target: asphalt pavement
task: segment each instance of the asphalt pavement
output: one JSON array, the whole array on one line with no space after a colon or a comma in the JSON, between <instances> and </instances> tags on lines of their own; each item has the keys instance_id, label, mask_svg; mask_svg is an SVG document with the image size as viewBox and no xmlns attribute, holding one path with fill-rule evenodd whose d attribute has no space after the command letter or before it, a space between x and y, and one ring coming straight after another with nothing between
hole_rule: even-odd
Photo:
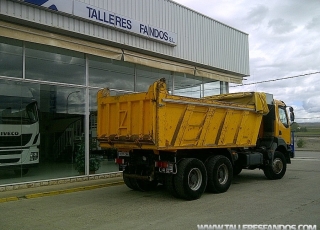
<instances>
[{"instance_id":1,"label":"asphalt pavement","mask_svg":"<svg viewBox=\"0 0 320 230\"><path fill-rule=\"evenodd\" d=\"M41 197L48 196L53 196L61 194L84 191L101 188L124 184L122 177L122 172L118 172L116 173L105 174L102 176L97 175L95 176L82 177L77 177L73 179L63 180L63 183L57 183L49 184L45 186L37 186L25 187L22 189L17 188L13 185L8 189L0 192L0 203L14 201L21 199L28 199ZM310 149L300 148L296 150L295 158L291 161L298 160L303 160L306 155L308 157L305 159L310 159L310 157L316 159L320 158L320 151ZM68 182L73 181L72 184Z\"/></svg>"}]
</instances>

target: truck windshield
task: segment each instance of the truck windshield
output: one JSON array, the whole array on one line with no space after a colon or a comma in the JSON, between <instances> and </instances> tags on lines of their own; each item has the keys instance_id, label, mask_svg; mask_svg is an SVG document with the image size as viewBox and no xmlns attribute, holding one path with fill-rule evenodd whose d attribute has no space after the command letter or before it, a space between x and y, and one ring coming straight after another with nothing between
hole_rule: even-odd
<instances>
[{"instance_id":1,"label":"truck windshield","mask_svg":"<svg viewBox=\"0 0 320 230\"><path fill-rule=\"evenodd\" d=\"M32 124L37 122L38 120L37 103L33 100L30 98L17 97L5 96L0 96L0 124Z\"/></svg>"},{"instance_id":2,"label":"truck windshield","mask_svg":"<svg viewBox=\"0 0 320 230\"><path fill-rule=\"evenodd\" d=\"M286 127L290 126L288 124L288 122L286 110L284 107L280 107L279 105L279 118L282 124Z\"/></svg>"}]
</instances>

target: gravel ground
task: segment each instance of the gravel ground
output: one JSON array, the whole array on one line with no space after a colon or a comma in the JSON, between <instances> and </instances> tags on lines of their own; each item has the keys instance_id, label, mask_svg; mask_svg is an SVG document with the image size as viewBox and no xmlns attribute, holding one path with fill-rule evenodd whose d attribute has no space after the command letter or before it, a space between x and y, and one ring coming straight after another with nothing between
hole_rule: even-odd
<instances>
[{"instance_id":1,"label":"gravel ground","mask_svg":"<svg viewBox=\"0 0 320 230\"><path fill-rule=\"evenodd\" d=\"M315 150L320 150L320 137L295 137L295 146L296 150L302 149ZM305 143L303 147L301 148L297 147L297 143L301 138Z\"/></svg>"}]
</instances>

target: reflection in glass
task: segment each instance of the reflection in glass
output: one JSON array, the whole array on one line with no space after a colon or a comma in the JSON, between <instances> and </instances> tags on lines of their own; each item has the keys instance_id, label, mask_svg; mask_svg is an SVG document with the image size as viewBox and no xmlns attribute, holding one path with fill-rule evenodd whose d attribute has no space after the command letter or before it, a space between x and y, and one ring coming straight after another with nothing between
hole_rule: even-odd
<instances>
[{"instance_id":1,"label":"reflection in glass","mask_svg":"<svg viewBox=\"0 0 320 230\"><path fill-rule=\"evenodd\" d=\"M85 85L85 61L84 54L73 51L62 49L55 47L46 46L37 44L26 43L26 78L53 82L58 82L81 85Z\"/></svg>"},{"instance_id":2,"label":"reflection in glass","mask_svg":"<svg viewBox=\"0 0 320 230\"><path fill-rule=\"evenodd\" d=\"M2 37L0 37L0 76L4 76L22 78L23 64L23 54L22 41L19 41Z\"/></svg>"},{"instance_id":3,"label":"reflection in glass","mask_svg":"<svg viewBox=\"0 0 320 230\"><path fill-rule=\"evenodd\" d=\"M84 137L84 106L85 90L81 88L76 88L39 84L24 84L11 82L0 80L0 178L0 184L15 183L27 181L33 181L73 176L79 175L74 166L75 155L78 148ZM66 109L67 102L68 98L68 114Z\"/></svg>"},{"instance_id":4,"label":"reflection in glass","mask_svg":"<svg viewBox=\"0 0 320 230\"><path fill-rule=\"evenodd\" d=\"M201 92L202 78L197 77L190 75L182 73L175 73L174 76L174 93L175 95L192 97L197 98L198 98L202 97Z\"/></svg>"},{"instance_id":5,"label":"reflection in glass","mask_svg":"<svg viewBox=\"0 0 320 230\"><path fill-rule=\"evenodd\" d=\"M155 82L156 81L162 78L165 78L166 80L167 87L169 91L171 90L172 80L171 72L169 71L162 70L140 65L136 65L136 75L137 73L136 82L136 89L135 91L139 92L143 92L148 90L149 86Z\"/></svg>"},{"instance_id":6,"label":"reflection in glass","mask_svg":"<svg viewBox=\"0 0 320 230\"><path fill-rule=\"evenodd\" d=\"M103 88L107 87L111 89L120 89L126 91L134 91L134 65L130 63L104 58L89 55L89 85L92 86Z\"/></svg>"},{"instance_id":7,"label":"reflection in glass","mask_svg":"<svg viewBox=\"0 0 320 230\"><path fill-rule=\"evenodd\" d=\"M0 169L14 172L16 176L22 176L28 173L29 169L36 166L39 162L39 149L38 147L40 143L38 111L37 106L37 102L34 97L31 90L25 86L12 83L6 83L3 81L0 82Z\"/></svg>"},{"instance_id":8,"label":"reflection in glass","mask_svg":"<svg viewBox=\"0 0 320 230\"><path fill-rule=\"evenodd\" d=\"M204 84L204 96L206 96L219 95L220 93L220 81L213 81L213 80L210 82L208 82Z\"/></svg>"}]
</instances>

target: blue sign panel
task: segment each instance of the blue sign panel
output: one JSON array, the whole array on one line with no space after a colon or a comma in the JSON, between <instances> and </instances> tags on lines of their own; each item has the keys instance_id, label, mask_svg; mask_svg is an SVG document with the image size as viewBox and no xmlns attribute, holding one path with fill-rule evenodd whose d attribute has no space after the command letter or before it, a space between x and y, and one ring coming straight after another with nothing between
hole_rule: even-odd
<instances>
[{"instance_id":1,"label":"blue sign panel","mask_svg":"<svg viewBox=\"0 0 320 230\"><path fill-rule=\"evenodd\" d=\"M24 2L40 6L48 8L52 10L54 10L67 13L70 14L72 14L73 5L73 1L71 0L24 0Z\"/></svg>"}]
</instances>

